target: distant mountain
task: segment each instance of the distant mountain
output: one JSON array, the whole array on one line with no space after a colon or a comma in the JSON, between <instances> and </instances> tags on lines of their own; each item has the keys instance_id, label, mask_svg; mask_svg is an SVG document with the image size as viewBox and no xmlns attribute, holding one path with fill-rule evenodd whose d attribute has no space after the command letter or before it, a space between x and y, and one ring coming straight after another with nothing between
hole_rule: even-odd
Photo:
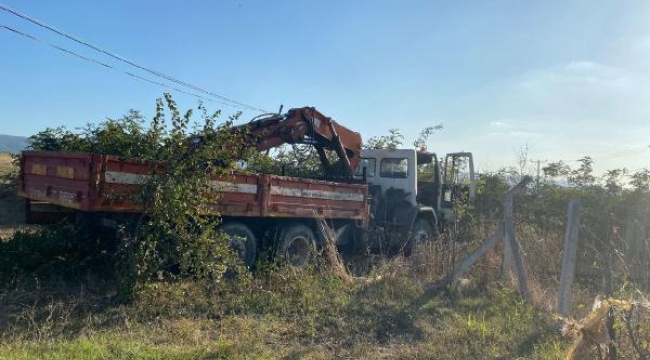
<instances>
[{"instance_id":1,"label":"distant mountain","mask_svg":"<svg viewBox=\"0 0 650 360\"><path fill-rule=\"evenodd\" d=\"M25 149L28 145L28 139L27 137L7 135L0 134L0 152L6 152L17 153Z\"/></svg>"}]
</instances>

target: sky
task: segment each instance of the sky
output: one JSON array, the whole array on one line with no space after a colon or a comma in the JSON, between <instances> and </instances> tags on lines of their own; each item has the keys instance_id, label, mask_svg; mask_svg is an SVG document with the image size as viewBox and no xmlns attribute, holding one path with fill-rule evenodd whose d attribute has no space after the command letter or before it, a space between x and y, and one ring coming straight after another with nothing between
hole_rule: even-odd
<instances>
[{"instance_id":1,"label":"sky","mask_svg":"<svg viewBox=\"0 0 650 360\"><path fill-rule=\"evenodd\" d=\"M317 1L286 0L156 1L151 0L73 1L0 0L3 4L132 61L233 100L268 111L311 105L367 138L387 134L390 128L400 129L409 147L422 129L442 123L444 130L428 138L428 149L439 154L458 151L472 151L479 170L490 171L517 164L522 149L527 149L528 165L562 160L576 167L576 160L589 154L597 172L622 167L634 170L650 166L650 27L650 2L646 0L458 1L339 0ZM0 23L117 68L112 70L72 56L0 28L0 134L29 136L47 127L65 126L72 129L108 118L117 118L134 108L151 117L155 108L155 100L170 91L184 110L197 106L197 98L125 75L124 70L152 80L169 83L0 10ZM239 110L214 101L206 101L207 108L231 114ZM246 110L241 117L242 123L260 113Z\"/></svg>"}]
</instances>

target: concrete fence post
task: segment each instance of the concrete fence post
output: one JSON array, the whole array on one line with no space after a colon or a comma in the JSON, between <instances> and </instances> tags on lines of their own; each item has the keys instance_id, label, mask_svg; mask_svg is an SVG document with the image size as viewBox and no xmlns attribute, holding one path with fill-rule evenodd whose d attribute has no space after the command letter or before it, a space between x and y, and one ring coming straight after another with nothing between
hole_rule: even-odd
<instances>
[{"instance_id":1,"label":"concrete fence post","mask_svg":"<svg viewBox=\"0 0 650 360\"><path fill-rule=\"evenodd\" d=\"M581 204L579 200L571 200L568 207L567 216L567 224L564 239L564 244L562 254L561 276L560 279L558 305L558 311L562 316L567 317L570 315L572 304L572 291L575 274L577 251L579 230L580 226Z\"/></svg>"},{"instance_id":2,"label":"concrete fence post","mask_svg":"<svg viewBox=\"0 0 650 360\"><path fill-rule=\"evenodd\" d=\"M519 245L514 234L514 196L518 194L532 181L532 177L526 176L521 181L507 192L504 197L504 219L500 222L496 232L484 239L480 246L464 259L460 265L440 281L429 285L433 287L447 286L457 281L466 271L492 248L500 239L504 239L505 249L511 248L511 254L518 279L520 294L526 300L530 299L523 262L521 258Z\"/></svg>"}]
</instances>

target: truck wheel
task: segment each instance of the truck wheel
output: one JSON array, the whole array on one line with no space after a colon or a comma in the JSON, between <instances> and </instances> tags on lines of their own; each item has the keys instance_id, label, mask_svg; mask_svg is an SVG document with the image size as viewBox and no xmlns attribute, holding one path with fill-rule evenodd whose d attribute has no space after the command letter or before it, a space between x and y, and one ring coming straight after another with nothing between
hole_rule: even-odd
<instances>
[{"instance_id":1,"label":"truck wheel","mask_svg":"<svg viewBox=\"0 0 650 360\"><path fill-rule=\"evenodd\" d=\"M231 248L236 252L243 263L250 269L252 268L256 260L257 244L257 240L253 232L244 224L237 222L230 222L224 224L220 227L220 231L228 236Z\"/></svg>"},{"instance_id":2,"label":"truck wheel","mask_svg":"<svg viewBox=\"0 0 650 360\"><path fill-rule=\"evenodd\" d=\"M293 224L285 227L280 236L276 249L278 258L285 263L297 268L303 268L310 262L312 257L316 250L316 238L312 229L302 224Z\"/></svg>"},{"instance_id":3,"label":"truck wheel","mask_svg":"<svg viewBox=\"0 0 650 360\"><path fill-rule=\"evenodd\" d=\"M418 244L422 244L431 240L437 236L437 232L431 224L424 218L418 218L414 224L411 234L409 244L406 249L406 255L410 255L414 251Z\"/></svg>"}]
</instances>

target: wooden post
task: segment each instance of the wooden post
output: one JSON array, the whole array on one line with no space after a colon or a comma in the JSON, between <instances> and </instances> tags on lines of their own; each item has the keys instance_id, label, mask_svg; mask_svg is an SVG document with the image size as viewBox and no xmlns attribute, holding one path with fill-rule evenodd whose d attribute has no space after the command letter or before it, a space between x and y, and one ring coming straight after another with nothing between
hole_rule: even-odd
<instances>
[{"instance_id":1,"label":"wooden post","mask_svg":"<svg viewBox=\"0 0 650 360\"><path fill-rule=\"evenodd\" d=\"M568 317L571 311L572 293L572 289L575 273L576 259L580 219L581 205L579 200L573 200L569 203L567 215L567 223L564 240L564 245L562 253L562 262L560 284L559 290L558 309L559 313L564 317Z\"/></svg>"}]
</instances>

